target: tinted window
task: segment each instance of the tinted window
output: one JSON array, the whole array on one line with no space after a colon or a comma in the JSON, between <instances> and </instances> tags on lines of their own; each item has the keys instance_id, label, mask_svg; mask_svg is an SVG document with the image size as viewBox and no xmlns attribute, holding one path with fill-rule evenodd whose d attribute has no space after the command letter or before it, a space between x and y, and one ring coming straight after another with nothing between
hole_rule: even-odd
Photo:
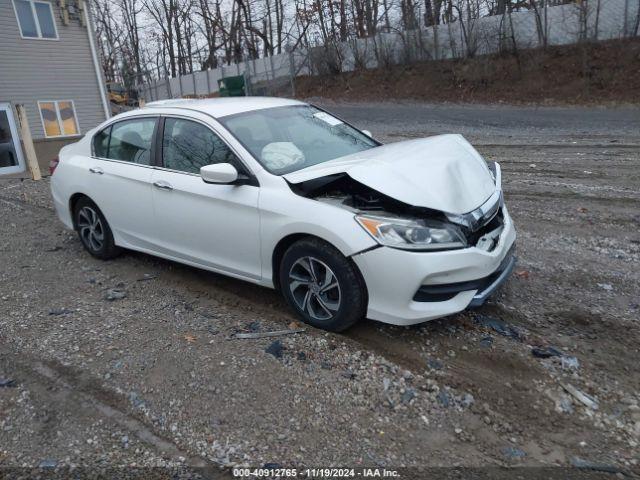
<instances>
[{"instance_id":1,"label":"tinted window","mask_svg":"<svg viewBox=\"0 0 640 480\"><path fill-rule=\"evenodd\" d=\"M202 166L217 163L231 163L238 166L235 156L228 146L209 128L199 123L187 120L171 118L166 118L165 123L163 141L163 159L164 167L169 169L198 174Z\"/></svg>"},{"instance_id":2,"label":"tinted window","mask_svg":"<svg viewBox=\"0 0 640 480\"><path fill-rule=\"evenodd\" d=\"M111 126L103 130L94 136L93 143L94 151L94 155L97 157L107 158Z\"/></svg>"},{"instance_id":3,"label":"tinted window","mask_svg":"<svg viewBox=\"0 0 640 480\"><path fill-rule=\"evenodd\" d=\"M106 158L131 162L143 165L150 165L151 161L151 154L150 154L156 118L145 118L118 122L112 126L110 141Z\"/></svg>"}]
</instances>

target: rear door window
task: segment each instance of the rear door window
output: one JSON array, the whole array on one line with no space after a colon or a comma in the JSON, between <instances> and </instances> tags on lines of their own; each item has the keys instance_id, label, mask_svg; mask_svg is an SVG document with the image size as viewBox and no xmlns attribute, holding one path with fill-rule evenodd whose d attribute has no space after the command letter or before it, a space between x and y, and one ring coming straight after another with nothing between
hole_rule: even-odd
<instances>
[{"instance_id":1,"label":"rear door window","mask_svg":"<svg viewBox=\"0 0 640 480\"><path fill-rule=\"evenodd\" d=\"M93 136L93 146L94 156L102 158L125 161L143 165L151 165L152 161L151 152L151 147L153 142L154 132L157 121L157 117L147 117L121 121L111 125Z\"/></svg>"},{"instance_id":2,"label":"rear door window","mask_svg":"<svg viewBox=\"0 0 640 480\"><path fill-rule=\"evenodd\" d=\"M101 158L107 158L111 128L110 126L96 134L93 139L93 143L94 155Z\"/></svg>"},{"instance_id":3,"label":"rear door window","mask_svg":"<svg viewBox=\"0 0 640 480\"><path fill-rule=\"evenodd\" d=\"M111 131L107 157L106 158L134 163L144 165L151 165L151 149L156 122L156 118L137 118L139 119L126 120L113 125Z\"/></svg>"}]
</instances>

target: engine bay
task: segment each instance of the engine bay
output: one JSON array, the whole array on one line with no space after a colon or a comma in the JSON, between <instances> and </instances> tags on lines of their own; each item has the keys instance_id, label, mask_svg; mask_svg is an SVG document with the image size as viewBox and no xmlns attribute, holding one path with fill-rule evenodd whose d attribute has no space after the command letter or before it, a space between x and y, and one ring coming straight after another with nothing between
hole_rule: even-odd
<instances>
[{"instance_id":1,"label":"engine bay","mask_svg":"<svg viewBox=\"0 0 640 480\"><path fill-rule=\"evenodd\" d=\"M497 244L498 238L504 226L504 218L501 205L492 216L474 228L464 224L452 221L452 217L443 212L426 208L409 205L381 193L353 179L347 173L339 173L309 180L289 185L293 192L301 196L349 210L355 214L366 213L390 218L435 220L451 224L461 231L469 246L476 246L487 251L493 250Z\"/></svg>"}]
</instances>

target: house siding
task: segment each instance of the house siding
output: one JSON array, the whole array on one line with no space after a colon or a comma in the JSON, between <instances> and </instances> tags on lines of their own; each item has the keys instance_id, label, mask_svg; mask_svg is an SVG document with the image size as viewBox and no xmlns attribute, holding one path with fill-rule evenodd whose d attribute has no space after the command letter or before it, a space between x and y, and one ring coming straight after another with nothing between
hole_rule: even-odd
<instances>
[{"instance_id":1,"label":"house siding","mask_svg":"<svg viewBox=\"0 0 640 480\"><path fill-rule=\"evenodd\" d=\"M101 92L97 77L89 42L89 28L81 26L79 21L71 19L68 25L63 25L60 16L60 10L55 1L51 2L59 40L26 39L21 37L20 29L11 0L0 0L0 57L2 61L0 68L0 102L8 102L12 104L24 104L34 140L44 139L45 135L38 108L37 101L50 100L73 100L81 135L106 119Z\"/></svg>"}]
</instances>

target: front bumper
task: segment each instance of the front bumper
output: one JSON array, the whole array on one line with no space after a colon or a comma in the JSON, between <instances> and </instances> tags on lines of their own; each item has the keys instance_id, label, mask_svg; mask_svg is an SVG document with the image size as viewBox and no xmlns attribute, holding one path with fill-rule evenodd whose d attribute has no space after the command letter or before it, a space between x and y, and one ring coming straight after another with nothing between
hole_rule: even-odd
<instances>
[{"instance_id":1,"label":"front bumper","mask_svg":"<svg viewBox=\"0 0 640 480\"><path fill-rule=\"evenodd\" d=\"M494 249L490 252L474 247L465 249L436 252L417 252L381 247L358 254L352 257L362 274L368 289L369 301L367 316L372 319L398 325L410 325L457 313L469 307L481 305L508 277L515 265L515 258L512 251L516 236L515 229L506 209L504 207L504 228ZM420 297L420 292L439 294L431 297Z\"/></svg>"}]
</instances>

